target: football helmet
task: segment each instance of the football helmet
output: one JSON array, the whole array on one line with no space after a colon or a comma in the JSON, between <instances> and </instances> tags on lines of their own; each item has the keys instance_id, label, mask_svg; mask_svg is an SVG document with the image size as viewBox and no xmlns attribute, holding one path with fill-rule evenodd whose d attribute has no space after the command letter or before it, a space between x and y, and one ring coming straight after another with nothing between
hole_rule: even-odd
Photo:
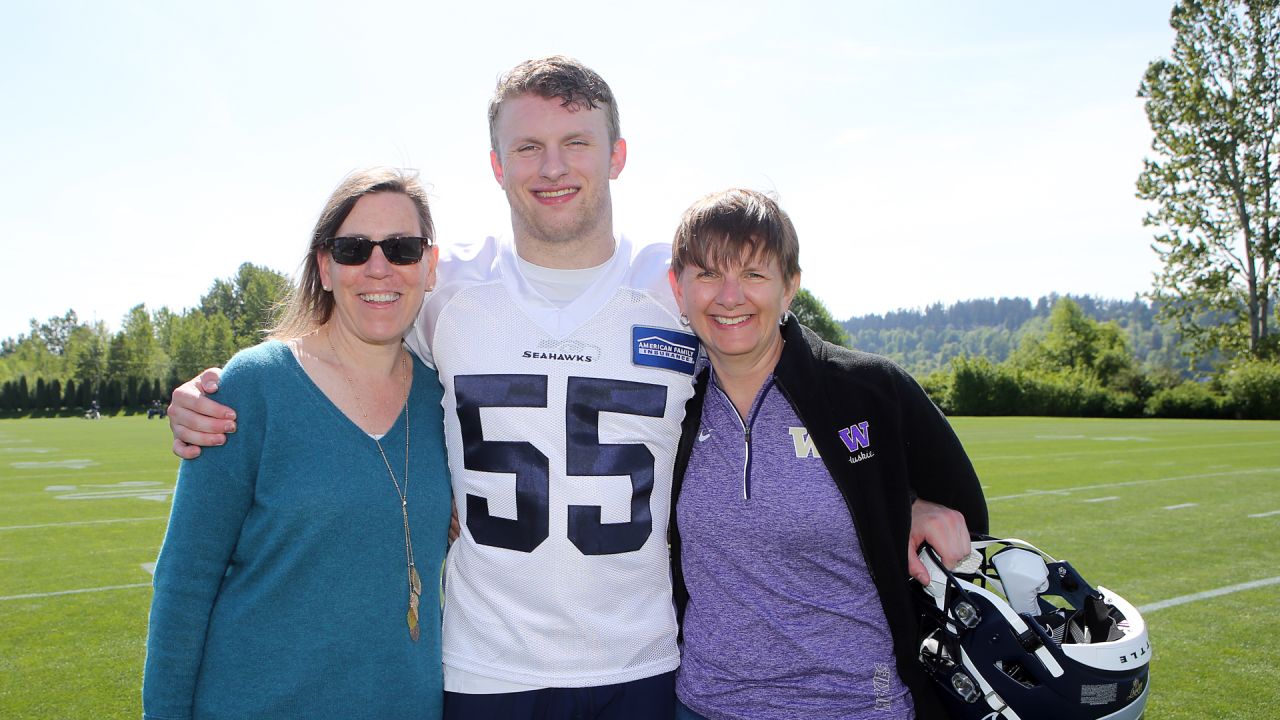
<instances>
[{"instance_id":1,"label":"football helmet","mask_svg":"<svg viewBox=\"0 0 1280 720\"><path fill-rule=\"evenodd\" d=\"M1092 588L1066 561L1057 561L1025 541L975 536L974 553L955 570L946 570L933 549L923 545L920 555L933 580L928 587L918 587L921 628L919 660L940 687L938 694L954 718L969 720L1138 720L1145 709L1149 691L1148 677L1151 650L1144 620L1132 605L1105 587Z\"/></svg>"}]
</instances>

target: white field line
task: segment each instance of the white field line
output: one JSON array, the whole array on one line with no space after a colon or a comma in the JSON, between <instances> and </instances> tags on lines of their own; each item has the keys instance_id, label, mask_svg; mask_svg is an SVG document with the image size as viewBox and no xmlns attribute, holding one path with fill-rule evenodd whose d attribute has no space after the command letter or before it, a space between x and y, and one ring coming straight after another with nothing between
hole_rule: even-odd
<instances>
[{"instance_id":1,"label":"white field line","mask_svg":"<svg viewBox=\"0 0 1280 720\"><path fill-rule=\"evenodd\" d=\"M1280 576L1238 584L1169 599L1152 603L1137 608L1142 613L1148 613L1167 608L1242 591L1280 584Z\"/></svg>"},{"instance_id":2,"label":"white field line","mask_svg":"<svg viewBox=\"0 0 1280 720\"><path fill-rule=\"evenodd\" d=\"M1119 496L1108 496L1104 497L1093 498L1084 500L1082 502L1091 503L1096 503L1112 501L1120 499Z\"/></svg>"},{"instance_id":3,"label":"white field line","mask_svg":"<svg viewBox=\"0 0 1280 720\"><path fill-rule=\"evenodd\" d=\"M0 526L0 531L44 528L101 524L123 523L162 520L167 519L167 516L157 516L153 517L127 518L82 521L72 521L52 523L8 526Z\"/></svg>"},{"instance_id":4,"label":"white field line","mask_svg":"<svg viewBox=\"0 0 1280 720\"><path fill-rule=\"evenodd\" d=\"M1141 606L1137 609L1143 613L1149 613L1168 608L1234 593L1273 585L1280 584L1280 576L1277 576L1177 597ZM153 584L148 582L122 585L27 594L8 596L0 596L0 601L46 598L56 596L148 587Z\"/></svg>"},{"instance_id":5,"label":"white field line","mask_svg":"<svg viewBox=\"0 0 1280 720\"><path fill-rule=\"evenodd\" d=\"M153 583L148 582L141 583L93 588L77 589L39 593L35 593L7 596L0 596L0 601L6 601L30 599L37 599L57 596L108 591L114 590L150 587Z\"/></svg>"},{"instance_id":6,"label":"white field line","mask_svg":"<svg viewBox=\"0 0 1280 720\"><path fill-rule=\"evenodd\" d=\"M1165 506L1163 509L1168 510L1175 510L1196 507L1199 503L1184 503L1169 506Z\"/></svg>"},{"instance_id":7,"label":"white field line","mask_svg":"<svg viewBox=\"0 0 1280 720\"><path fill-rule=\"evenodd\" d=\"M1093 454L1113 455L1135 453L1166 452L1170 449L1165 445L1141 447L1124 447L1093 445L1040 455L1027 454L1015 455L982 455L980 451L970 451L968 455L973 462L990 461L1020 460L1050 458L1065 458ZM1198 445L1180 445L1178 449L1196 450L1263 445L1274 445L1274 441L1263 440L1231 443L1218 443Z\"/></svg>"},{"instance_id":8,"label":"white field line","mask_svg":"<svg viewBox=\"0 0 1280 720\"><path fill-rule=\"evenodd\" d=\"M7 481L11 480L16 482L36 480L49 482L59 480L83 481L114 476L122 476L138 477L139 473L135 470L105 470L101 464L93 467L72 473L33 472L21 473L11 473L6 477L0 478ZM174 471L162 474L158 472L148 473L171 482L176 475L176 466Z\"/></svg>"},{"instance_id":9,"label":"white field line","mask_svg":"<svg viewBox=\"0 0 1280 720\"><path fill-rule=\"evenodd\" d=\"M1266 512L1248 515L1249 518L1261 518L1273 516L1280 515L1280 510L1275 510Z\"/></svg>"},{"instance_id":10,"label":"white field line","mask_svg":"<svg viewBox=\"0 0 1280 720\"><path fill-rule=\"evenodd\" d=\"M1010 495L990 497L986 498L987 502L1051 495L1066 495L1074 492L1122 487L1136 486L1174 481L1257 474L1280 473L1280 468L1273 467L1197 474L1100 484L1073 487L1054 490L1029 490L1025 492Z\"/></svg>"},{"instance_id":11,"label":"white field line","mask_svg":"<svg viewBox=\"0 0 1280 720\"><path fill-rule=\"evenodd\" d=\"M11 467L24 470L66 469L77 470L81 470L98 465L99 463L91 459L65 459L67 460L45 461L28 461L14 462L10 463Z\"/></svg>"}]
</instances>

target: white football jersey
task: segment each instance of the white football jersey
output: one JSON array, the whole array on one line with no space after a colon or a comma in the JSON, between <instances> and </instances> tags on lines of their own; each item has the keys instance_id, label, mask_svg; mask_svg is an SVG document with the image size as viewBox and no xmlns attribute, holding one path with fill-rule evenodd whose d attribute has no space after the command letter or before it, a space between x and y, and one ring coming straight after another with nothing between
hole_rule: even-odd
<instances>
[{"instance_id":1,"label":"white football jersey","mask_svg":"<svg viewBox=\"0 0 1280 720\"><path fill-rule=\"evenodd\" d=\"M441 262L438 288L429 296L407 343L438 370L443 385L446 438L461 535L450 549L445 576L444 664L470 673L528 685L579 687L626 682L674 670L679 662L670 583L667 531L673 463L697 352L697 339L681 327L667 280L669 247L656 245L637 250L623 237L601 276L569 306L560 309L537 293L522 276L512 243L491 238L481 245L455 248Z\"/></svg>"}]
</instances>

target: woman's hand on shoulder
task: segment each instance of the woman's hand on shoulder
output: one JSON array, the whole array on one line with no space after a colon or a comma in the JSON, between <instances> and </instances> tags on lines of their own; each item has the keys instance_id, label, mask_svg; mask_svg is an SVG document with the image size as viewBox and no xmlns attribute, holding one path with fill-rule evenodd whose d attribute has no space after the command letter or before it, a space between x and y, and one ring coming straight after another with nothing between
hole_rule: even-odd
<instances>
[{"instance_id":1,"label":"woman's hand on shoulder","mask_svg":"<svg viewBox=\"0 0 1280 720\"><path fill-rule=\"evenodd\" d=\"M947 568L954 568L972 552L970 536L964 515L957 511L923 499L916 499L912 506L912 520L908 546L908 569L910 576L925 587L931 582L929 572L919 558L921 544L927 542L939 556Z\"/></svg>"}]
</instances>

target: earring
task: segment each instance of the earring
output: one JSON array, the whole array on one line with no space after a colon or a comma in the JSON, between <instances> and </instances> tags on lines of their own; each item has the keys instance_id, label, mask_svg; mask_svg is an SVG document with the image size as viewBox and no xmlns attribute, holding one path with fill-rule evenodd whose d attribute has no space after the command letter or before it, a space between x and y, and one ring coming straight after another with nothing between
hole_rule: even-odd
<instances>
[{"instance_id":1,"label":"earring","mask_svg":"<svg viewBox=\"0 0 1280 720\"><path fill-rule=\"evenodd\" d=\"M688 327L690 324L690 320L687 314L681 313L679 317L679 320L682 326Z\"/></svg>"},{"instance_id":2,"label":"earring","mask_svg":"<svg viewBox=\"0 0 1280 720\"><path fill-rule=\"evenodd\" d=\"M330 287L326 285L327 286L322 286L323 291L327 292L331 292L331 288Z\"/></svg>"}]
</instances>

